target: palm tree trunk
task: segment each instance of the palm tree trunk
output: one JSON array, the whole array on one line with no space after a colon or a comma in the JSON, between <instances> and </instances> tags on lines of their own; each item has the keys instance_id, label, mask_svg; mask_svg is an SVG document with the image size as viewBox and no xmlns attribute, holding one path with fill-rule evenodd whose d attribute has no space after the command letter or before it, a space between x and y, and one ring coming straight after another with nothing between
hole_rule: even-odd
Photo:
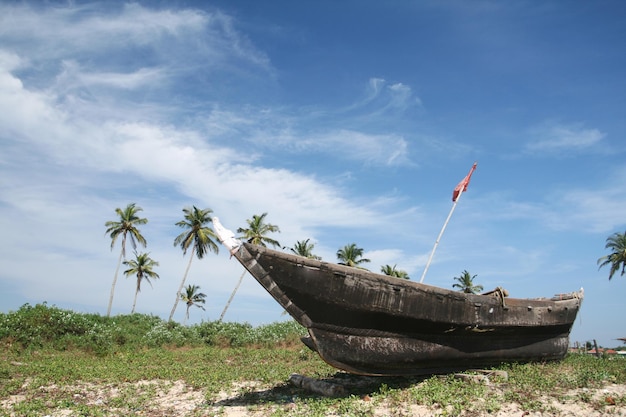
<instances>
[{"instance_id":1,"label":"palm tree trunk","mask_svg":"<svg viewBox=\"0 0 626 417\"><path fill-rule=\"evenodd\" d=\"M107 312L107 317L109 317L111 312L112 305L114 294L116 283L118 276L119 269L122 261L122 258L125 252L125 244L126 236L124 235L122 242L122 247L118 260L111 289L108 307Z\"/></svg>"},{"instance_id":2,"label":"palm tree trunk","mask_svg":"<svg viewBox=\"0 0 626 417\"><path fill-rule=\"evenodd\" d=\"M175 302L170 314L168 322L169 321L171 321L177 307L180 297L183 288L193 259L196 247L194 243L194 245L193 249L190 255L190 259L181 282L178 290L176 294L176 297Z\"/></svg>"},{"instance_id":3,"label":"palm tree trunk","mask_svg":"<svg viewBox=\"0 0 626 417\"><path fill-rule=\"evenodd\" d=\"M185 318L183 322L183 325L186 325L187 321L189 318L189 310L191 306L192 305L187 304L186 313Z\"/></svg>"},{"instance_id":4,"label":"palm tree trunk","mask_svg":"<svg viewBox=\"0 0 626 417\"><path fill-rule=\"evenodd\" d=\"M231 294L226 304L224 309L221 314L217 322L221 322L224 316L241 284L245 274L247 272L244 268L244 270L239 278L238 282L234 290Z\"/></svg>"},{"instance_id":5,"label":"palm tree trunk","mask_svg":"<svg viewBox=\"0 0 626 417\"><path fill-rule=\"evenodd\" d=\"M135 311L136 303L138 294L140 290L140 284L141 278L138 277L137 279L137 283L136 290L132 307L131 313L132 315Z\"/></svg>"}]
</instances>

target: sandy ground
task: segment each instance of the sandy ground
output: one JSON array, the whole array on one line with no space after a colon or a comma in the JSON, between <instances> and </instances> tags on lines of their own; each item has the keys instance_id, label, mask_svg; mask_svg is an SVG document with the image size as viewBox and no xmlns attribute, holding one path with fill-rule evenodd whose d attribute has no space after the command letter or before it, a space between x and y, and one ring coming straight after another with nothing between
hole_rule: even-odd
<instances>
[{"instance_id":1,"label":"sandy ground","mask_svg":"<svg viewBox=\"0 0 626 417\"><path fill-rule=\"evenodd\" d=\"M188 386L182 381L160 381L156 380L135 383L100 385L86 383L69 386L53 385L38 387L36 396L15 395L5 399L0 399L0 415L19 416L12 409L20 403L36 399L50 402L52 408L52 399L63 399L68 402L96 408L112 416L125 415L160 417L217 416L230 417L267 416L281 406L283 415L305 415L299 404L291 399L286 399L277 405L264 404L262 400L264 393L270 390L252 382L231 386L230 390L221 392L218 397L208 400L205 392ZM495 417L521 416L540 417L549 416L588 417L611 416L626 416L626 406L622 404L626 393L626 385L611 384L599 389L578 389L559 395L559 400L550 396L542 397L542 403L548 406L549 411L539 412L528 412L523 410L519 404L513 403L503 404L499 412L490 414L486 413L467 412L467 416L476 416L485 415ZM430 407L412 404L401 406L378 402L373 408L375 417L392 416L436 416L449 415L449 411L443 405ZM116 399L130 392L136 393L138 397L147 395L149 399L136 403L141 405L124 409ZM73 417L85 414L68 409L57 408L44 416L49 417ZM366 410L371 404L372 398L365 396L360 399Z\"/></svg>"}]
</instances>

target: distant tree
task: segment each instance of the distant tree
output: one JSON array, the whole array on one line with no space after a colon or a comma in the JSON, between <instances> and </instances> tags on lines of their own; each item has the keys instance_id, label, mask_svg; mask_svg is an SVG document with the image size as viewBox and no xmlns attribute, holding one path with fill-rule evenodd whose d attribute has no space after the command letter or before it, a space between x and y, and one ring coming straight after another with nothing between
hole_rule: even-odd
<instances>
[{"instance_id":1,"label":"distant tree","mask_svg":"<svg viewBox=\"0 0 626 417\"><path fill-rule=\"evenodd\" d=\"M609 276L609 280L611 280L614 274L621 269L621 276L625 275L626 267L626 233L621 233L617 232L607 238L605 248L611 250L611 254L598 258L597 263L601 269L604 265L610 265Z\"/></svg>"},{"instance_id":2,"label":"distant tree","mask_svg":"<svg viewBox=\"0 0 626 417\"><path fill-rule=\"evenodd\" d=\"M138 243L146 247L147 243L137 227L139 225L147 224L148 219L138 217L137 213L144 209L135 205L135 203L129 203L125 209L118 208L114 209L119 218L118 220L108 221L104 224L107 229L105 233L110 235L111 241L111 250L112 250L118 237L122 236L121 250L115 272L110 294L107 312L107 316L110 316L114 294L118 274L122 259L126 259L126 240L129 236L133 249L136 249Z\"/></svg>"},{"instance_id":3,"label":"distant tree","mask_svg":"<svg viewBox=\"0 0 626 417\"><path fill-rule=\"evenodd\" d=\"M241 234L240 238L245 239L250 243L257 245L266 247L268 243L274 247L278 247L280 246L279 242L267 236L268 233L280 232L279 227L273 224L265 223L266 212L261 215L253 215L252 219L246 220L249 228L238 228L237 232ZM245 268L238 280L236 286L230 296L220 316L218 321L222 321L222 320L242 282L244 276L246 272Z\"/></svg>"},{"instance_id":4,"label":"distant tree","mask_svg":"<svg viewBox=\"0 0 626 417\"><path fill-rule=\"evenodd\" d=\"M211 216L212 210L209 208L201 209L194 206L191 208L183 208L184 219L176 223L176 226L187 229L174 239L174 246L180 245L184 256L190 247L192 247L192 252L186 269L177 292L175 302L170 314L169 319L171 321L175 311L192 262L194 253L201 260L208 251L219 253L219 248L213 239L217 240L217 236L212 228L206 225L213 222Z\"/></svg>"},{"instance_id":5,"label":"distant tree","mask_svg":"<svg viewBox=\"0 0 626 417\"><path fill-rule=\"evenodd\" d=\"M312 253L315 245L314 243L310 243L310 239L307 239L303 241L297 241L295 245L290 249L294 254L305 257L311 259L321 260L321 257L317 256Z\"/></svg>"},{"instance_id":6,"label":"distant tree","mask_svg":"<svg viewBox=\"0 0 626 417\"><path fill-rule=\"evenodd\" d=\"M407 272L403 270L397 270L395 264L393 267L389 265L385 265L381 267L381 272L386 275L399 278L406 279L410 279Z\"/></svg>"},{"instance_id":7,"label":"distant tree","mask_svg":"<svg viewBox=\"0 0 626 417\"><path fill-rule=\"evenodd\" d=\"M192 285L188 285L183 293L180 294L180 299L186 303L186 314L185 318L184 323L185 324L189 318L189 309L193 306L199 307L203 310L206 309L202 306L205 304L206 294L199 292L200 286Z\"/></svg>"},{"instance_id":8,"label":"distant tree","mask_svg":"<svg viewBox=\"0 0 626 417\"><path fill-rule=\"evenodd\" d=\"M338 250L336 254L339 261L339 264L362 269L366 269L360 265L362 264L371 262L370 259L362 258L364 250L360 248L354 243L352 243Z\"/></svg>"},{"instance_id":9,"label":"distant tree","mask_svg":"<svg viewBox=\"0 0 626 417\"><path fill-rule=\"evenodd\" d=\"M483 290L483 286L474 284L473 280L475 279L477 275L472 275L465 269L459 277L453 277L458 283L453 284L453 288L457 288L461 291L467 293L471 293L473 294L478 293Z\"/></svg>"},{"instance_id":10,"label":"distant tree","mask_svg":"<svg viewBox=\"0 0 626 417\"><path fill-rule=\"evenodd\" d=\"M150 279L159 279L159 274L153 271L153 268L159 265L159 263L150 258L148 253L137 253L135 250L135 260L125 261L123 263L129 267L124 273L127 276L135 275L137 279L136 284L136 288L131 313L132 315L135 311L136 303L142 280L144 280L152 286Z\"/></svg>"}]
</instances>

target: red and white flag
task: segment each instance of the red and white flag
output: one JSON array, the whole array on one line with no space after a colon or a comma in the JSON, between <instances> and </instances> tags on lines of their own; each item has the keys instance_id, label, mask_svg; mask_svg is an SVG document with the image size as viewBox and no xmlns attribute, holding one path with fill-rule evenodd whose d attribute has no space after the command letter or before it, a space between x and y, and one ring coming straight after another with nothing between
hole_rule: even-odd
<instances>
[{"instance_id":1,"label":"red and white flag","mask_svg":"<svg viewBox=\"0 0 626 417\"><path fill-rule=\"evenodd\" d=\"M475 169L476 169L477 163L475 162L467 175L454 189L452 197L452 201L455 203L461 193L467 191L468 186L472 175Z\"/></svg>"}]
</instances>

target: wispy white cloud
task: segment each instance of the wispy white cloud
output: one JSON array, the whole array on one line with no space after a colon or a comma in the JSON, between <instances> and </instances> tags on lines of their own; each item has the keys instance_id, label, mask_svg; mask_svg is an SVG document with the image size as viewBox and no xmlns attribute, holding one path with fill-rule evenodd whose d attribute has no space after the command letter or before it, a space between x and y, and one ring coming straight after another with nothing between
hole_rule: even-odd
<instances>
[{"instance_id":1,"label":"wispy white cloud","mask_svg":"<svg viewBox=\"0 0 626 417\"><path fill-rule=\"evenodd\" d=\"M53 106L54 97L44 92L32 91L25 88L22 80L7 69L12 65L18 65L19 60L14 55L4 52L4 58L0 64L4 64L4 68L0 67L0 123L3 127L4 134L9 136L12 140L19 140L24 137L42 135L42 138L48 138L63 128L64 113ZM7 60L6 56L13 57Z\"/></svg>"},{"instance_id":2,"label":"wispy white cloud","mask_svg":"<svg viewBox=\"0 0 626 417\"><path fill-rule=\"evenodd\" d=\"M624 208L626 204L626 190L618 184L598 189L578 189L564 192L559 210L549 215L549 224L557 229L582 230L594 233L606 233L613 232L617 228L626 228L626 222L624 218ZM626 181L625 175L623 181Z\"/></svg>"},{"instance_id":3,"label":"wispy white cloud","mask_svg":"<svg viewBox=\"0 0 626 417\"><path fill-rule=\"evenodd\" d=\"M391 166L410 165L411 163L408 157L408 142L400 136L391 134L385 135L375 135L349 130L338 130L299 140L295 146L305 151L315 151L338 156L345 159L359 161L375 165Z\"/></svg>"},{"instance_id":4,"label":"wispy white cloud","mask_svg":"<svg viewBox=\"0 0 626 417\"><path fill-rule=\"evenodd\" d=\"M127 90L133 90L138 88L155 84L159 82L164 82L167 76L164 69L160 68L141 68L135 71L126 73L118 72L108 72L86 71L82 70L79 63L64 60L62 63L63 69L60 74L56 77L56 88L67 91L78 88L89 88L93 87L116 88Z\"/></svg>"},{"instance_id":5,"label":"wispy white cloud","mask_svg":"<svg viewBox=\"0 0 626 417\"><path fill-rule=\"evenodd\" d=\"M235 110L226 110L216 106L206 114L203 122L208 134L220 141L226 141L249 144L250 159L256 159L255 153L269 150L273 153L285 153L291 155L306 155L317 154L337 160L342 160L374 166L410 166L414 164L410 158L410 144L402 135L393 133L376 134L347 128L321 127L310 128L311 124L325 126L327 122L323 116L318 116L315 123L311 123L308 117L282 113L279 109L259 109L247 108Z\"/></svg>"},{"instance_id":6,"label":"wispy white cloud","mask_svg":"<svg viewBox=\"0 0 626 417\"><path fill-rule=\"evenodd\" d=\"M626 181L626 170L622 169L614 172L611 180L600 186L591 188L574 184L568 189L558 189L551 193L543 200L524 200L514 199L508 192L500 193L490 193L482 196L485 202L483 206L491 208L482 214L495 220L510 221L528 221L535 222L550 230L557 231L579 231L587 233L606 233L626 225L623 214L623 208L626 204L626 189L622 186Z\"/></svg>"},{"instance_id":7,"label":"wispy white cloud","mask_svg":"<svg viewBox=\"0 0 626 417\"><path fill-rule=\"evenodd\" d=\"M533 129L531 133L533 137L526 145L526 151L536 153L562 153L577 152L591 148L599 144L601 140L605 138L606 134L597 129L591 129L585 128L581 125L566 125L550 123Z\"/></svg>"},{"instance_id":8,"label":"wispy white cloud","mask_svg":"<svg viewBox=\"0 0 626 417\"><path fill-rule=\"evenodd\" d=\"M388 88L390 92L390 101L388 106L392 108L401 109L405 109L412 106L421 106L422 102L420 98L414 96L411 87L405 84L400 83L396 83L389 86Z\"/></svg>"},{"instance_id":9,"label":"wispy white cloud","mask_svg":"<svg viewBox=\"0 0 626 417\"><path fill-rule=\"evenodd\" d=\"M390 84L385 79L372 77L368 82L365 91L365 97L353 103L340 112L366 111L369 117L379 117L384 114L392 112L403 112L411 108L418 108L422 107L422 100L414 94L411 87L401 82Z\"/></svg>"},{"instance_id":10,"label":"wispy white cloud","mask_svg":"<svg viewBox=\"0 0 626 417\"><path fill-rule=\"evenodd\" d=\"M402 136L391 134L370 134L362 132L344 129L323 131L318 133L299 133L289 129L285 129L276 133L264 132L256 136L251 140L258 145L262 143L269 148L305 155L318 154L338 160L344 160L362 164L378 166L406 166L412 164L408 156L409 146L406 140Z\"/></svg>"},{"instance_id":11,"label":"wispy white cloud","mask_svg":"<svg viewBox=\"0 0 626 417\"><path fill-rule=\"evenodd\" d=\"M136 3L126 4L116 8L102 8L96 3L80 6L72 5L45 8L43 12L27 5L0 5L0 27L4 28L0 36L4 47L28 52L31 63L39 62L39 69L44 67L40 62L52 62L56 60L73 59L83 67L96 66L102 68L133 67L135 62L142 62L136 70L140 71L148 62L159 63L167 62L169 71L177 70L187 72L229 66L229 62L245 62L264 70L270 70L269 58L254 46L250 40L236 29L231 17L220 12L210 12L191 9L162 9L148 8ZM141 55L142 60L128 59L120 60L122 52Z\"/></svg>"},{"instance_id":12,"label":"wispy white cloud","mask_svg":"<svg viewBox=\"0 0 626 417\"><path fill-rule=\"evenodd\" d=\"M187 10L175 12L167 10L162 11L145 8L137 4L128 4L114 11L101 9L97 3L86 5L48 6L43 13L28 5L13 5L5 4L0 7L0 24L3 28L2 38L9 44L28 45L38 59L48 59L65 55L93 51L105 52L101 49L123 48L133 45L144 45L158 42L163 35L178 36L185 32L200 31L208 22L208 16L203 13Z\"/></svg>"},{"instance_id":13,"label":"wispy white cloud","mask_svg":"<svg viewBox=\"0 0 626 417\"><path fill-rule=\"evenodd\" d=\"M12 71L20 67L22 62L22 60L18 54L13 52L7 51L0 49L0 69L8 74Z\"/></svg>"}]
</instances>

